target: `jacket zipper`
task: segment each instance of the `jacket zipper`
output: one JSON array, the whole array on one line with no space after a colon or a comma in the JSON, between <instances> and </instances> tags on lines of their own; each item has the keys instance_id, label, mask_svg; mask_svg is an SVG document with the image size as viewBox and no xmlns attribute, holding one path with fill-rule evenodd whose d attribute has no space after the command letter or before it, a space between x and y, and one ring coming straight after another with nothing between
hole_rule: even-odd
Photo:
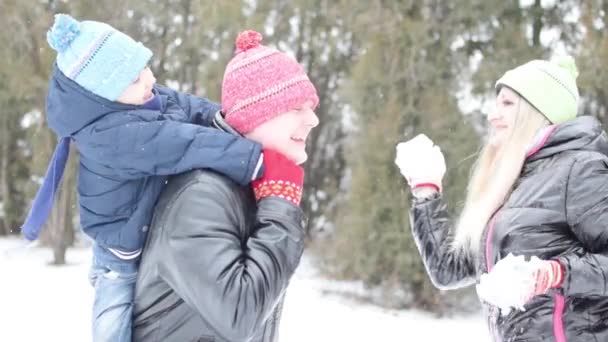
<instances>
[{"instance_id":1,"label":"jacket zipper","mask_svg":"<svg viewBox=\"0 0 608 342\"><path fill-rule=\"evenodd\" d=\"M555 340L557 342L567 342L565 331L563 324L563 315L565 307L565 298L561 295L555 292L554 301L553 324L553 329ZM496 220L496 213L490 221L486 238L485 255L487 273L490 272L492 268L491 257L492 252L491 245L491 240ZM496 328L496 324L490 324L490 332L497 342L501 341L500 337L497 333ZM490 304L490 314L493 319L495 319L494 323L497 323L497 308Z\"/></svg>"},{"instance_id":2,"label":"jacket zipper","mask_svg":"<svg viewBox=\"0 0 608 342\"><path fill-rule=\"evenodd\" d=\"M556 342L567 342L565 334L565 330L563 324L563 315L565 307L565 297L555 292L554 298L554 302L553 325L554 336Z\"/></svg>"},{"instance_id":3,"label":"jacket zipper","mask_svg":"<svg viewBox=\"0 0 608 342\"><path fill-rule=\"evenodd\" d=\"M555 307L553 317L553 322L554 336L557 342L566 342L562 318L564 307L564 297L557 294L555 296ZM502 207L501 205L495 212L490 221L486 238L485 253L486 271L490 272L492 268L491 257L492 252L491 245L491 241L496 220L496 216L498 212ZM546 143L548 139L558 126L551 125L543 132L538 143L533 145L526 155L526 159L538 152ZM490 332L497 342L501 342L501 338L497 333L498 312L496 307L490 304L490 315L494 320L494 324L490 324Z\"/></svg>"}]
</instances>

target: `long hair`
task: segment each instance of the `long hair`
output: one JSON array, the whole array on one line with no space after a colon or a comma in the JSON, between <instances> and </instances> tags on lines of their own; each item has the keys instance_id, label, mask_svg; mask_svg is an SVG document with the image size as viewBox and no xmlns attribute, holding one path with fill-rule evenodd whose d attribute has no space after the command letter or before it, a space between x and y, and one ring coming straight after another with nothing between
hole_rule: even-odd
<instances>
[{"instance_id":1,"label":"long hair","mask_svg":"<svg viewBox=\"0 0 608 342\"><path fill-rule=\"evenodd\" d=\"M528 149L538 131L550 124L548 120L522 97L519 97L517 114L509 134L500 144L485 143L481 150L480 155L473 167L471 177L467 189L467 194L464 207L462 211L453 236L452 248L473 256L478 255L483 232L492 216L508 198L516 181L520 175Z\"/></svg>"}]
</instances>

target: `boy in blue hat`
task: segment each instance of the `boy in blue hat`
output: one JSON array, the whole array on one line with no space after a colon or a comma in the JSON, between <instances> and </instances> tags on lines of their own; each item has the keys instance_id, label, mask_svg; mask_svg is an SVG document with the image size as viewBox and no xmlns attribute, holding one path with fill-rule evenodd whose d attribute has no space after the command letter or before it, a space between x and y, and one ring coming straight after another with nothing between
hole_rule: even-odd
<instances>
[{"instance_id":1,"label":"boy in blue hat","mask_svg":"<svg viewBox=\"0 0 608 342\"><path fill-rule=\"evenodd\" d=\"M140 43L105 23L90 21L78 21L68 15L58 14L47 36L48 44L58 52L48 91L46 110L49 127L58 135L60 140L22 231L27 240L35 240L48 216L67 160L70 142L74 142L80 153L78 187L80 220L83 231L94 240L90 280L95 289L95 300L93 310L93 337L95 341L130 341L132 303L138 264L157 198L169 175L199 168L208 168L223 174L244 185L261 176L263 157L259 143L209 127L219 106L207 100L171 90L158 84L148 66L153 53Z\"/></svg>"}]
</instances>

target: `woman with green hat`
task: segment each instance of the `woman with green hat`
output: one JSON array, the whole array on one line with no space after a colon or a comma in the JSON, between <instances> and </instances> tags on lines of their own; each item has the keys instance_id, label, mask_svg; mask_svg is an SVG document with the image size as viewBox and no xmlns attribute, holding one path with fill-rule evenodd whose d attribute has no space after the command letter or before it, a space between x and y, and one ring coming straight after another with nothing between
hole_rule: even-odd
<instances>
[{"instance_id":1,"label":"woman with green hat","mask_svg":"<svg viewBox=\"0 0 608 342\"><path fill-rule=\"evenodd\" d=\"M488 138L473 169L463 210L458 220L452 224L441 193L441 185L446 166L441 150L422 134L397 146L396 163L412 189L413 201L410 214L412 232L430 279L439 289L454 289L477 284L477 292L486 310L490 331L495 341L608 341L608 142L600 123L591 116L577 116L579 96L576 83L577 69L571 56L550 61L534 60L508 71L496 83L496 108L488 116L490 131Z\"/></svg>"}]
</instances>

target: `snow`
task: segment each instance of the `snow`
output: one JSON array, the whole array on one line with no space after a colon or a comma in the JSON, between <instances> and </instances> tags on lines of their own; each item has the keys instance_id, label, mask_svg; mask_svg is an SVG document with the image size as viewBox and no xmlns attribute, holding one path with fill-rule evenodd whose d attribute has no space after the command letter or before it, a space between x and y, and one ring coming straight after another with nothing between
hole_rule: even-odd
<instances>
[{"instance_id":1,"label":"snow","mask_svg":"<svg viewBox=\"0 0 608 342\"><path fill-rule=\"evenodd\" d=\"M506 257L497 262L489 273L482 274L479 284L476 287L479 297L485 301L499 308L502 315L508 315L513 309L518 310L524 310L524 305L531 294L534 290L535 284L534 272L543 267L543 262L538 257L534 256L529 260L525 260L523 255L514 256L511 252Z\"/></svg>"},{"instance_id":2,"label":"snow","mask_svg":"<svg viewBox=\"0 0 608 342\"><path fill-rule=\"evenodd\" d=\"M42 117L42 113L38 110L35 109L27 113L23 114L22 119L20 124L23 129L26 129L32 126L41 122Z\"/></svg>"},{"instance_id":3,"label":"snow","mask_svg":"<svg viewBox=\"0 0 608 342\"><path fill-rule=\"evenodd\" d=\"M556 0L541 0L541 7L544 8L549 8L555 6L556 2ZM520 0L519 2L521 7L523 8L527 7L531 7L534 3L536 1L532 0Z\"/></svg>"},{"instance_id":4,"label":"snow","mask_svg":"<svg viewBox=\"0 0 608 342\"><path fill-rule=\"evenodd\" d=\"M490 340L481 314L441 319L422 312L407 310L388 310L358 302L335 294L336 288L348 286L348 283L331 281L321 277L311 262L311 258L305 254L300 266L289 286L280 331L281 341L297 342L304 341L381 341L385 342L398 341L459 341L480 342ZM24 248L19 240L12 238L2 238L0 242L0 268L2 275L0 282L0 341L89 341L90 310L93 292L87 281L87 273L91 257L89 248L75 248L67 251L68 265L59 267L48 265L53 253L47 248Z\"/></svg>"}]
</instances>

